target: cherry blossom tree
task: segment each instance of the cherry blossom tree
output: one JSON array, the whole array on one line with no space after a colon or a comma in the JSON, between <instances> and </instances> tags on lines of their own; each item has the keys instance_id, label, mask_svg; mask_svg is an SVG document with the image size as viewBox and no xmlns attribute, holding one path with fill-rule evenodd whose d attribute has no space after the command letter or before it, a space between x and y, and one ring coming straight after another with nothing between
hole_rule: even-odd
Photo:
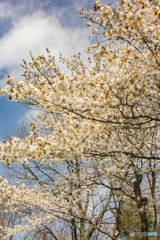
<instances>
[{"instance_id":1,"label":"cherry blossom tree","mask_svg":"<svg viewBox=\"0 0 160 240\"><path fill-rule=\"evenodd\" d=\"M111 219L111 213L107 218L107 215L110 211L109 207L111 196L110 192L108 198L108 191L103 187L95 188L93 185L93 181L96 177L96 172L91 171L91 176L87 170L84 162L76 162L76 164L72 161L66 161L65 164L54 164L54 166L43 164L39 160L34 161L34 160L26 164L19 165L13 164L10 166L7 165L8 174L11 181L12 179L17 180L17 186L22 182L28 187L39 185L40 188L44 187L50 189L50 186L53 186L58 189L62 183L63 183L65 190L66 196L73 194L76 187L77 191L85 193L87 200L86 202L84 198L83 203L79 202L77 203L77 207L83 209L83 205L82 207L81 204L85 204L84 210L84 214L90 213L92 221L95 217L98 225L103 225L108 220L113 222L113 216ZM90 227L87 220L81 221L73 216L72 218L58 219L52 221L47 225L43 223L39 225L36 229L32 229L25 234L24 239L43 239L45 236L45 239L63 239L64 229L65 231L64 239L67 235L67 239L94 239L99 236L100 240L100 233L93 227L91 222ZM12 139L11 135L12 136L17 137L24 139L29 131L28 122L25 126L23 122L20 129L14 129L13 133L5 132L4 137L6 141ZM52 130L52 128L46 129L44 124L43 126L39 120L35 118L34 120L36 123L40 136L48 135ZM35 213L35 209L27 206L27 209L21 209L21 213L23 213L23 218L29 217ZM90 177L90 183L93 186L90 194L87 190L86 192L81 189L82 183L84 181L85 185ZM40 119L48 123L49 121L53 122L53 116L47 114L41 114ZM55 197L61 194L60 188L57 194L54 193ZM61 183L56 183L57 179L61 179ZM80 179L81 175L84 177L83 181ZM71 206L70 211L72 217L72 208ZM33 128L33 122L29 125ZM94 167L88 167L89 171ZM79 185L76 184L76 181L79 181ZM69 187L67 190L67 185ZM88 173L86 177L87 171Z\"/></svg>"},{"instance_id":2,"label":"cherry blossom tree","mask_svg":"<svg viewBox=\"0 0 160 240\"><path fill-rule=\"evenodd\" d=\"M87 21L87 28L92 27L92 34L96 36L97 42L87 47L86 51L89 55L87 64L83 63L80 57L80 53L75 54L68 59L63 57L60 52L60 60L71 71L71 75L67 76L60 71L48 49L48 59L39 54L34 58L31 54L31 60L28 65L23 59L24 80L16 82L9 75L6 81L7 86L0 90L1 97L6 94L9 100L16 101L28 106L34 106L42 112L39 117L43 127L33 123L30 125L32 129L25 139L14 138L1 144L0 160L8 165L19 164L30 168L30 163L40 164L54 170L54 177L49 184L35 178L39 182L29 189L24 183L17 186L12 185L5 179L1 179L0 188L3 196L7 197L7 204L12 211L21 211L28 207L32 208L34 214L24 220L25 224L6 230L6 235L21 231L27 231L32 225L32 228L60 219L78 224L74 233L73 239L91 239L93 232L98 232L102 240L104 235L112 239L116 239L120 236L122 228L122 211L123 203L129 199L136 207L129 210L136 210L140 220L141 232L156 231L158 224L160 159L159 154L159 132L160 112L159 108L160 86L160 0L119 0L117 8L113 9L109 6L102 6L98 0L94 5L94 11L81 9L79 13L83 19ZM97 191L101 192L101 186L105 195L95 211L95 203L99 201ZM152 226L149 226L149 220L147 214L148 208L153 216ZM46 135L40 130L44 127L53 131ZM52 116L51 121L43 116ZM147 240L149 236L142 236L143 240ZM110 220L106 221L106 212ZM111 219L114 215L114 225ZM57 169L61 170L57 175Z\"/></svg>"}]
</instances>

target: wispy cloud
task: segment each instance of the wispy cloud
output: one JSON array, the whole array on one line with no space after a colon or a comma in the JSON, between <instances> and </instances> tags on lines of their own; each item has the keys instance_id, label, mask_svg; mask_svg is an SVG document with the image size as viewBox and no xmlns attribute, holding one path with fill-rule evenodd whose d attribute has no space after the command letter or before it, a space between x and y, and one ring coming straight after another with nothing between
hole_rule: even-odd
<instances>
[{"instance_id":1,"label":"wispy cloud","mask_svg":"<svg viewBox=\"0 0 160 240\"><path fill-rule=\"evenodd\" d=\"M36 119L36 118L40 112L39 110L30 110L26 112L23 117L22 117L18 119L18 124L20 125L23 121L24 123L27 122L29 123L35 121Z\"/></svg>"},{"instance_id":2,"label":"wispy cloud","mask_svg":"<svg viewBox=\"0 0 160 240\"><path fill-rule=\"evenodd\" d=\"M21 71L20 65L23 59L29 61L30 57L28 52L31 51L33 55L40 53L45 54L46 47L50 49L51 53L58 59L60 50L66 57L76 52L82 52L88 43L87 37L88 33L85 28L78 28L78 29L66 27L64 28L61 24L58 19L53 16L46 16L46 12L38 11L31 15L27 15L24 17L20 17L17 21L13 23L13 28L5 34L3 38L0 39L0 60L1 64L0 67L1 69L6 68L8 69L8 74L13 76L16 80L19 80ZM0 83L3 87L5 84L5 80L6 76L4 76ZM86 35L86 37L83 36Z\"/></svg>"},{"instance_id":3,"label":"wispy cloud","mask_svg":"<svg viewBox=\"0 0 160 240\"><path fill-rule=\"evenodd\" d=\"M0 3L0 17L5 19L6 18L13 18L14 14L14 11L15 7L14 9L8 1L6 2Z\"/></svg>"}]
</instances>

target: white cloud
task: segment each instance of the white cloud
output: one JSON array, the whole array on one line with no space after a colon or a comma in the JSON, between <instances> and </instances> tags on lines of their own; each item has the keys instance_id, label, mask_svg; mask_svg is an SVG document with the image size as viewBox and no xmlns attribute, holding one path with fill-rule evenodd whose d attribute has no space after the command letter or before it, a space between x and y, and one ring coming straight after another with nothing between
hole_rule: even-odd
<instances>
[{"instance_id":1,"label":"white cloud","mask_svg":"<svg viewBox=\"0 0 160 240\"><path fill-rule=\"evenodd\" d=\"M87 34L88 36L87 30L82 28L76 29L64 28L60 23L58 19L53 16L46 16L46 12L38 11L31 15L26 15L25 17L21 17L16 21L14 21L13 28L5 34L3 38L0 39L0 60L1 64L0 68L8 68L8 74L13 76L17 80L21 79L20 74L23 70L19 66L22 62L22 58L29 62L30 58L29 51L32 51L33 56L39 53L45 54L46 47L50 49L51 52L56 58L58 60L60 51L67 57L74 53L83 52L88 43ZM5 85L6 75L0 83L1 87ZM83 36L86 35L86 37Z\"/></svg>"},{"instance_id":2,"label":"white cloud","mask_svg":"<svg viewBox=\"0 0 160 240\"><path fill-rule=\"evenodd\" d=\"M38 110L28 110L24 115L23 117L18 119L18 124L20 125L23 121L24 123L27 122L29 123L34 122L34 120L36 120L37 115L41 112Z\"/></svg>"},{"instance_id":3,"label":"white cloud","mask_svg":"<svg viewBox=\"0 0 160 240\"><path fill-rule=\"evenodd\" d=\"M7 68L6 76L0 80L0 87L4 87L7 75L10 75L14 77L15 81L23 79L20 75L24 70L19 66L24 58L27 62L30 60L30 56L29 51L31 51L33 56L34 56L38 53L46 55L45 49L49 47L51 54L55 56L58 62L60 51L66 57L79 52L83 53L85 48L89 44L88 37L88 29L86 29L84 23L84 28L72 29L68 27L63 27L60 22L59 19L54 16L54 11L52 16L48 16L45 12L41 11L36 11L32 15L20 16L17 20L13 19L13 26L0 40L0 63L1 61L0 69ZM29 116L30 112L27 112L23 118L19 119L18 123L26 120L31 118ZM64 65L61 65L61 69L64 73L66 70ZM82 59L86 59L85 58L82 53Z\"/></svg>"},{"instance_id":4,"label":"white cloud","mask_svg":"<svg viewBox=\"0 0 160 240\"><path fill-rule=\"evenodd\" d=\"M0 17L3 18L8 18L12 17L14 13L13 14L13 9L9 3L7 2L3 2L5 3L0 3Z\"/></svg>"}]
</instances>

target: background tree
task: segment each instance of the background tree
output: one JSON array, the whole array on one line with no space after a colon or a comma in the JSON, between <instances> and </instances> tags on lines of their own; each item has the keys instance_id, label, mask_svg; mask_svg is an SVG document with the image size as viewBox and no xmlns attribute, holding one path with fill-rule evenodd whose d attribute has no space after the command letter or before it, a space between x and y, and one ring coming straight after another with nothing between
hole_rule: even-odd
<instances>
[{"instance_id":1,"label":"background tree","mask_svg":"<svg viewBox=\"0 0 160 240\"><path fill-rule=\"evenodd\" d=\"M18 181L17 186L22 182L26 184L24 185L29 187L37 185L41 187L47 187L48 189L52 186L56 187L60 187L59 183L55 183L59 177L64 186L61 186L62 190L64 187L67 195L73 195L75 187L77 190L82 192L81 185L80 175L83 175L85 184L86 184L90 177L89 172L86 179L85 175L86 167L83 162L79 163L76 159L76 163L70 160L66 162L62 165L46 166L46 164L42 164L41 161L35 160L37 161L32 161L28 164L23 164L18 166L14 164L7 166L7 172L9 176L10 182L13 179ZM75 217L70 218L72 219L65 218L67 219L58 220L58 219L49 223L40 225L36 229L29 231L25 234L24 239L54 239L58 240L63 238L72 239L93 239L97 238L102 239L101 235L92 224L87 224L89 223L85 219L80 220ZM82 211L84 208L84 218L86 217L88 213L92 216L91 219L96 218L97 225L104 225L107 219L110 220L112 215L107 216L110 211L109 207L111 196L109 193L109 199L106 189L101 187L93 187L91 192L87 191L84 196L86 195L86 202L84 198L82 203L78 201L78 206ZM42 136L46 136L53 130L50 128L46 128L46 123L50 121L53 116L45 115L41 113L38 119L36 117L34 123L38 126L39 134ZM29 132L29 125L26 121L26 124L22 123L21 127L18 129L14 129L13 133L5 132L4 137L5 141L9 140L11 141L13 136L23 139L26 137ZM24 209L25 216L29 217L34 214L35 210L29 207L26 212ZM92 171L90 174L92 174L91 178L90 182L96 178L96 172ZM45 121L45 124L42 125L39 120ZM30 125L31 128L35 127L32 122ZM72 216L72 206L70 209L70 213ZM70 180L67 176L69 172ZM65 189L69 186L69 191ZM77 185L76 180L80 183Z\"/></svg>"}]
</instances>

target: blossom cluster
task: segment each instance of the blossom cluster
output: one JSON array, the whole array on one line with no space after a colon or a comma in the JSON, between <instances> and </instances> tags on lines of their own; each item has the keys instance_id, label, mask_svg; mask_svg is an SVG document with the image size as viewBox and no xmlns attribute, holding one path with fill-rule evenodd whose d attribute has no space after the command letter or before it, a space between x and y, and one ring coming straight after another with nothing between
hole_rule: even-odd
<instances>
[{"instance_id":1,"label":"blossom cluster","mask_svg":"<svg viewBox=\"0 0 160 240\"><path fill-rule=\"evenodd\" d=\"M49 134L40 134L40 125L30 124L31 129L26 138L22 139L14 137L10 142L5 142L0 145L0 161L8 165L13 163L28 165L30 161L38 161L47 166L61 166L70 163L68 169L75 163L76 167L72 173L65 176L65 182L60 179L56 180L53 187L57 189L56 196L50 191L52 188L40 190L28 189L24 186L17 188L2 180L1 185L2 198L6 197L8 206L13 206L20 202L36 207L38 212L34 219L28 219L28 223L35 226L43 223L38 214L42 214L44 219L49 222L51 215L55 218L70 216L70 207L76 205L73 216L84 217L84 212L77 208L82 200L98 180L103 186L105 181L111 182L112 187L117 184L112 182L113 176L124 180L117 185L134 199L133 180L138 175L146 175L152 172L159 173L159 151L160 147L159 140L159 130L160 112L159 108L160 90L160 24L160 1L138 0L119 0L117 8L113 9L109 6L103 6L98 0L94 5L94 12L90 10L86 11L80 10L81 17L88 20L87 27L92 29L92 34L100 35L104 38L104 42L99 42L87 47L86 52L91 55L88 59L88 64L84 64L80 57L80 53L75 54L68 59L60 53L59 61L70 69L71 73L68 77L59 70L54 59L47 48L48 58L39 54L27 64L24 59L22 65L24 69L23 80L16 82L12 77L8 76L6 82L7 86L0 90L0 96L6 95L8 100L32 105L45 113L38 116L43 127L50 130ZM76 172L77 164L82 164L83 159L83 168L81 168L81 179ZM70 188L67 184L73 185L72 194L70 192Z\"/></svg>"}]
</instances>

